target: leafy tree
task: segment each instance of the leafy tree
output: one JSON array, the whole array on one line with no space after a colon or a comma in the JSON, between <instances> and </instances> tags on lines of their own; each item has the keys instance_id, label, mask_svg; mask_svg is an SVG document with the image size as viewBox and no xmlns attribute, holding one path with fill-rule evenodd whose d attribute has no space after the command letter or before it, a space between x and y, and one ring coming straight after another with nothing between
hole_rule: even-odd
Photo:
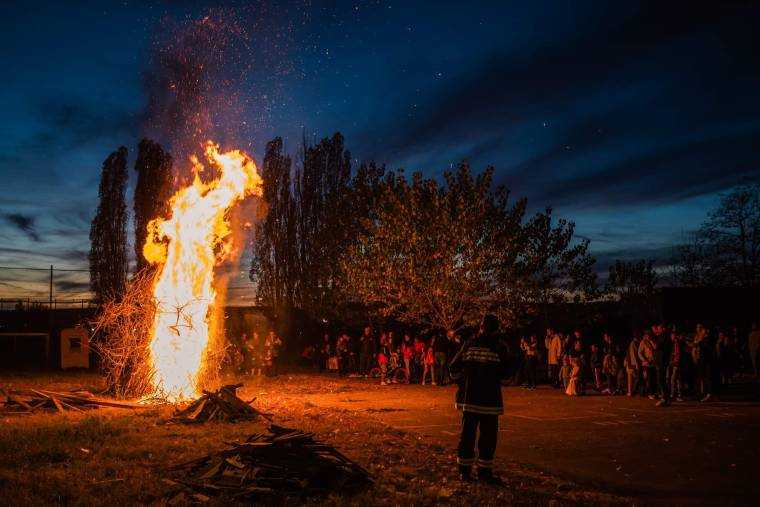
<instances>
[{"instance_id":1,"label":"leafy tree","mask_svg":"<svg viewBox=\"0 0 760 507\"><path fill-rule=\"evenodd\" d=\"M596 274L594 270L595 260L589 253L589 240L574 242L575 223L559 218L555 224L552 208L547 208L542 212L536 213L525 225L526 246L521 257L524 264L523 272L531 293L530 299L533 304L539 307L546 321L548 317L549 304L592 297L597 294Z\"/></svg>"},{"instance_id":2,"label":"leafy tree","mask_svg":"<svg viewBox=\"0 0 760 507\"><path fill-rule=\"evenodd\" d=\"M410 182L401 174L390 173L381 181L381 195L375 216L365 222L356 244L350 247L344 262L351 297L375 307L381 314L395 317L402 322L453 331L477 323L486 311L497 312L509 321L514 321L522 300L523 281L519 277L524 266L520 259L525 240L521 224L525 211L525 199L510 204L505 188L492 189L492 168L474 177L468 165L462 163L456 172L444 174L446 184L442 186L432 179L424 179L420 173L415 173Z\"/></svg>"},{"instance_id":3,"label":"leafy tree","mask_svg":"<svg viewBox=\"0 0 760 507\"><path fill-rule=\"evenodd\" d=\"M125 199L126 186L128 178L127 165L127 148L121 147L104 160L99 188L99 205L91 226L90 235L91 247L89 256L91 288L99 301L121 298L125 290L128 270L126 228L128 214Z\"/></svg>"},{"instance_id":4,"label":"leafy tree","mask_svg":"<svg viewBox=\"0 0 760 507\"><path fill-rule=\"evenodd\" d=\"M135 169L137 173L137 181L134 194L135 248L137 272L150 265L145 259L142 252L147 236L147 226L150 221L158 217L167 217L169 210L169 201L172 194L173 175L172 170L172 157L157 143L148 139L143 139L139 145Z\"/></svg>"},{"instance_id":5,"label":"leafy tree","mask_svg":"<svg viewBox=\"0 0 760 507\"><path fill-rule=\"evenodd\" d=\"M674 264L674 277L677 282L684 285L692 285L756 287L760 286L760 184L756 183L742 184L721 198L719 205L709 213L707 219L700 227L689 244L679 246Z\"/></svg>"},{"instance_id":6,"label":"leafy tree","mask_svg":"<svg viewBox=\"0 0 760 507\"><path fill-rule=\"evenodd\" d=\"M594 267L596 260L589 252L589 240L575 241L575 223L564 219L554 220L552 208L547 208L542 212L538 212L525 223L524 227L526 243L520 257L522 264L522 278L527 290L526 313L540 312L545 326L549 324L549 309L552 304L591 298L597 294L596 274Z\"/></svg>"}]
</instances>

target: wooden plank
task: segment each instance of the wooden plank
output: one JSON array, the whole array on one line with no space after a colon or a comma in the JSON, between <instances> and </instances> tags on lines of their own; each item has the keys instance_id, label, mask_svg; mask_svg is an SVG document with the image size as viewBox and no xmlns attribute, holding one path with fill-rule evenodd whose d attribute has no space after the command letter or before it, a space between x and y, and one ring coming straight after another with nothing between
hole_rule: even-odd
<instances>
[{"instance_id":1,"label":"wooden plank","mask_svg":"<svg viewBox=\"0 0 760 507\"><path fill-rule=\"evenodd\" d=\"M93 397L85 397L73 395L65 393L61 393L50 391L39 390L34 392L50 397L53 396L63 399L69 400L76 403L85 404L93 404L103 406L118 408L128 408L132 409L145 408L150 408L147 406L142 404L130 402L124 402L99 398Z\"/></svg>"},{"instance_id":2,"label":"wooden plank","mask_svg":"<svg viewBox=\"0 0 760 507\"><path fill-rule=\"evenodd\" d=\"M84 412L84 410L76 406L62 401L61 403L64 407L69 409L72 410L80 412Z\"/></svg>"},{"instance_id":3,"label":"wooden plank","mask_svg":"<svg viewBox=\"0 0 760 507\"><path fill-rule=\"evenodd\" d=\"M52 400L57 410L62 413L65 411L63 407L58 399L54 397L49 398Z\"/></svg>"},{"instance_id":4,"label":"wooden plank","mask_svg":"<svg viewBox=\"0 0 760 507\"><path fill-rule=\"evenodd\" d=\"M33 410L32 406L31 406L22 399L19 397L15 395L11 394L7 395L8 400L12 401L17 404L21 406L25 409L29 411Z\"/></svg>"}]
</instances>

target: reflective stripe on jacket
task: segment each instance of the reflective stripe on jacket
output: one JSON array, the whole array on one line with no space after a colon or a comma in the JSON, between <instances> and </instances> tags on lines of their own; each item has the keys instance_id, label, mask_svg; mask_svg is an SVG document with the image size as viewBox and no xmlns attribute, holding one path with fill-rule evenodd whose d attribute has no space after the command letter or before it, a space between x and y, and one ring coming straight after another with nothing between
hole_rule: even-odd
<instances>
[{"instance_id":1,"label":"reflective stripe on jacket","mask_svg":"<svg viewBox=\"0 0 760 507\"><path fill-rule=\"evenodd\" d=\"M470 342L466 343L452 361L450 367L452 377L458 384L455 407L459 410L467 412L498 415L503 413L503 403L501 385L501 381L506 372L505 352L498 342L495 337L479 336Z\"/></svg>"}]
</instances>

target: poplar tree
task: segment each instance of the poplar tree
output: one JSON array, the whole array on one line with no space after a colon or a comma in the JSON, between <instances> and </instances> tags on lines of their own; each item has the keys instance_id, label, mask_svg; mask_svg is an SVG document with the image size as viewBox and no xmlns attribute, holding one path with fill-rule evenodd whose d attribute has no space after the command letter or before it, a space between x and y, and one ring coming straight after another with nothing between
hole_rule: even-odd
<instances>
[{"instance_id":1,"label":"poplar tree","mask_svg":"<svg viewBox=\"0 0 760 507\"><path fill-rule=\"evenodd\" d=\"M267 215L256 224L250 279L256 283L256 294L258 299L275 308L292 308L299 274L297 249L296 222L296 204L293 198L291 187L291 158L283 154L282 138L276 138L267 144L262 166L263 192L262 201L263 213Z\"/></svg>"},{"instance_id":2,"label":"poplar tree","mask_svg":"<svg viewBox=\"0 0 760 507\"><path fill-rule=\"evenodd\" d=\"M96 214L91 224L90 237L91 246L89 257L91 288L96 297L100 302L119 299L125 293L128 269L127 250L127 237L126 230L128 215L125 196L128 177L127 166L127 148L121 147L107 157L103 163L99 191L99 203Z\"/></svg>"},{"instance_id":3,"label":"poplar tree","mask_svg":"<svg viewBox=\"0 0 760 507\"><path fill-rule=\"evenodd\" d=\"M147 237L147 226L150 221L158 217L166 218L169 212L169 200L172 194L173 175L172 170L172 158L170 154L164 151L160 144L148 139L143 139L139 145L137 158L134 166L137 176L133 205L134 209L136 266L139 271L149 266L143 255L142 251Z\"/></svg>"}]
</instances>

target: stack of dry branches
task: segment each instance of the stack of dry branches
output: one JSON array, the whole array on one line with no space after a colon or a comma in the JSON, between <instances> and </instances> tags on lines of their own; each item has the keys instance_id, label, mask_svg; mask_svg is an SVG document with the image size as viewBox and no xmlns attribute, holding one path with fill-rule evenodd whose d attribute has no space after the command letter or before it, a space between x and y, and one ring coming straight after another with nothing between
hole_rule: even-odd
<instances>
[{"instance_id":1,"label":"stack of dry branches","mask_svg":"<svg viewBox=\"0 0 760 507\"><path fill-rule=\"evenodd\" d=\"M173 466L174 478L165 480L169 485L182 487L180 491L173 490L169 505L208 501L213 494L223 504L230 503L295 504L312 503L315 497L333 492L357 490L371 485L373 480L368 472L357 463L349 459L332 446L315 440L312 433L271 425L268 432L252 435L244 441L229 443L233 447Z\"/></svg>"},{"instance_id":2,"label":"stack of dry branches","mask_svg":"<svg viewBox=\"0 0 760 507\"><path fill-rule=\"evenodd\" d=\"M183 409L178 409L171 418L171 422L188 423L202 423L211 421L234 422L245 420L255 420L261 417L269 420L269 416L251 406L252 400L247 402L239 398L236 393L237 388L243 387L243 383L233 385L226 385L215 391L204 391L203 395Z\"/></svg>"},{"instance_id":3,"label":"stack of dry branches","mask_svg":"<svg viewBox=\"0 0 760 507\"><path fill-rule=\"evenodd\" d=\"M0 404L3 414L30 414L42 410L56 410L61 413L68 410L82 412L87 409L110 407L132 409L145 408L144 405L127 402L119 402L112 400L95 397L91 392L79 390L63 392L29 389L12 390L6 391L0 389Z\"/></svg>"},{"instance_id":4,"label":"stack of dry branches","mask_svg":"<svg viewBox=\"0 0 760 507\"><path fill-rule=\"evenodd\" d=\"M94 350L99 354L109 390L113 395L124 397L137 397L149 394L151 390L152 367L149 348L151 332L156 308L152 294L153 284L153 270L144 270L132 277L125 293L120 299L114 299L105 302L95 323L98 338L93 345Z\"/></svg>"}]
</instances>

